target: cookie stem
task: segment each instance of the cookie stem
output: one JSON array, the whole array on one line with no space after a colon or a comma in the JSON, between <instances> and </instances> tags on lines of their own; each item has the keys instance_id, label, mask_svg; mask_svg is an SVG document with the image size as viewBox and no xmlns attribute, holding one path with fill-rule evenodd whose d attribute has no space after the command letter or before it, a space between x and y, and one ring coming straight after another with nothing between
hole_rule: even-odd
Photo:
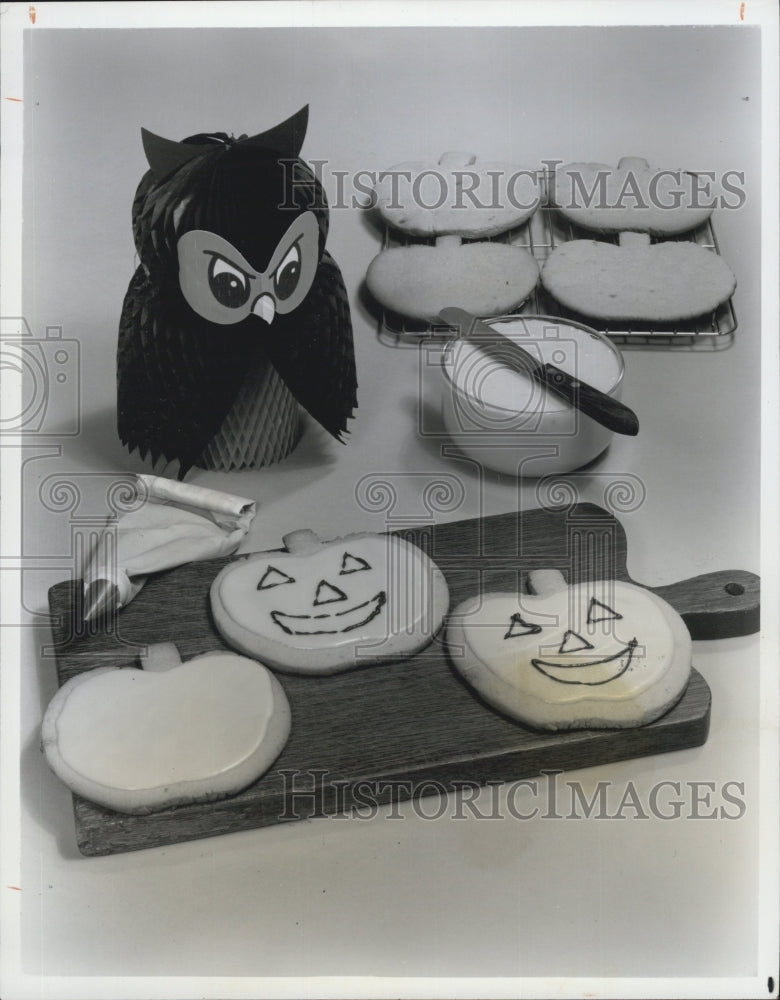
<instances>
[{"instance_id":1,"label":"cookie stem","mask_svg":"<svg viewBox=\"0 0 780 1000\"><path fill-rule=\"evenodd\" d=\"M528 586L531 593L542 597L549 596L567 589L567 583L560 571L553 569L543 569L539 570L533 570L529 573L528 580Z\"/></svg>"},{"instance_id":2,"label":"cookie stem","mask_svg":"<svg viewBox=\"0 0 780 1000\"><path fill-rule=\"evenodd\" d=\"M632 232L626 231L619 234L618 240L621 247L641 247L650 245L651 240L649 234L642 232ZM618 163L618 170L642 172L649 170L648 161L640 157L622 157Z\"/></svg>"},{"instance_id":3,"label":"cookie stem","mask_svg":"<svg viewBox=\"0 0 780 1000\"><path fill-rule=\"evenodd\" d=\"M618 169L623 170L629 170L644 171L649 169L649 164L647 160L641 157L621 157L618 163Z\"/></svg>"},{"instance_id":4,"label":"cookie stem","mask_svg":"<svg viewBox=\"0 0 780 1000\"><path fill-rule=\"evenodd\" d=\"M292 554L304 554L313 552L321 548L322 542L318 535L313 531L309 529L298 529L283 536L283 542L287 550Z\"/></svg>"},{"instance_id":5,"label":"cookie stem","mask_svg":"<svg viewBox=\"0 0 780 1000\"><path fill-rule=\"evenodd\" d=\"M621 231L618 237L619 246L622 248L639 248L649 246L652 242L649 234L645 232L625 231Z\"/></svg>"},{"instance_id":6,"label":"cookie stem","mask_svg":"<svg viewBox=\"0 0 780 1000\"><path fill-rule=\"evenodd\" d=\"M442 154L439 159L438 165L448 170L455 170L476 164L476 155L470 152L460 151L449 151ZM451 246L459 246L463 243L461 235L448 233L437 236L435 242L436 247Z\"/></svg>"},{"instance_id":7,"label":"cookie stem","mask_svg":"<svg viewBox=\"0 0 780 1000\"><path fill-rule=\"evenodd\" d=\"M469 166L475 164L476 160L476 155L470 152L458 151L449 151L442 154L438 161L438 165L448 168L457 168Z\"/></svg>"},{"instance_id":8,"label":"cookie stem","mask_svg":"<svg viewBox=\"0 0 780 1000\"><path fill-rule=\"evenodd\" d=\"M142 668L148 672L163 672L180 665L182 661L175 643L156 643L148 646L146 656L142 658Z\"/></svg>"}]
</instances>

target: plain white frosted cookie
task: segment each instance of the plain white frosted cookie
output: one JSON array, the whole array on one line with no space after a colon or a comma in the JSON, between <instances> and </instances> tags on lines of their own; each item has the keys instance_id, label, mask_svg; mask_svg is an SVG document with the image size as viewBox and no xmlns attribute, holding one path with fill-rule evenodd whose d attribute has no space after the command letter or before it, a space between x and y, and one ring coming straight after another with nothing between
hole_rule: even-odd
<instances>
[{"instance_id":1,"label":"plain white frosted cookie","mask_svg":"<svg viewBox=\"0 0 780 1000\"><path fill-rule=\"evenodd\" d=\"M147 669L98 668L67 680L50 702L42 722L42 747L51 770L75 793L104 807L124 813L147 813L186 803L215 800L241 791L271 767L288 739L291 723L289 703L280 684L270 671L253 660L227 652L209 652L182 663L171 644L150 645Z\"/></svg>"},{"instance_id":2,"label":"plain white frosted cookie","mask_svg":"<svg viewBox=\"0 0 780 1000\"><path fill-rule=\"evenodd\" d=\"M694 318L713 311L730 298L736 287L736 277L719 255L697 244L686 242L643 243L618 245L591 240L574 240L558 246L545 261L541 275L542 286L562 305L584 315L610 321L664 322ZM632 235L623 233L621 240Z\"/></svg>"},{"instance_id":3,"label":"plain white frosted cookie","mask_svg":"<svg viewBox=\"0 0 780 1000\"><path fill-rule=\"evenodd\" d=\"M531 254L523 248L487 242L461 244L423 245L393 248L383 251L372 260L367 271L366 286L382 307L400 315L432 323L437 322L440 311L447 306L456 306L480 317L500 315L511 311L530 296L539 279L539 266Z\"/></svg>"},{"instance_id":4,"label":"plain white frosted cookie","mask_svg":"<svg viewBox=\"0 0 780 1000\"><path fill-rule=\"evenodd\" d=\"M498 710L532 728L558 730L577 728L624 728L644 725L661 716L678 701L687 686L691 667L691 639L683 620L668 604L649 591L634 585L611 580L568 587L556 571L542 571L543 575L530 574L539 594L492 593L474 597L460 604L451 615L446 630L447 650L453 667L484 700Z\"/></svg>"},{"instance_id":5,"label":"plain white frosted cookie","mask_svg":"<svg viewBox=\"0 0 780 1000\"><path fill-rule=\"evenodd\" d=\"M426 645L440 627L449 603L449 592L442 572L420 548L393 535L357 534L324 542L311 532L303 529L284 537L287 551L266 552L235 560L222 569L211 586L211 603L214 622L227 644L281 671L302 674L329 674L380 661L408 657Z\"/></svg>"},{"instance_id":6,"label":"plain white frosted cookie","mask_svg":"<svg viewBox=\"0 0 780 1000\"><path fill-rule=\"evenodd\" d=\"M375 187L376 205L381 217L389 226L414 236L428 237L449 234L483 238L498 234L521 225L533 214L540 202L539 178L536 170L504 162L482 160L470 153L449 152L443 155L436 164L419 160L400 163L380 173Z\"/></svg>"},{"instance_id":7,"label":"plain white frosted cookie","mask_svg":"<svg viewBox=\"0 0 780 1000\"><path fill-rule=\"evenodd\" d=\"M638 231L657 236L669 236L692 230L706 221L713 212L713 195L701 187L695 175L678 169L672 170L651 167L644 159L627 157L621 159L617 167L602 163L580 162L557 167L555 174L551 200L565 218L581 227L604 233Z\"/></svg>"}]
</instances>

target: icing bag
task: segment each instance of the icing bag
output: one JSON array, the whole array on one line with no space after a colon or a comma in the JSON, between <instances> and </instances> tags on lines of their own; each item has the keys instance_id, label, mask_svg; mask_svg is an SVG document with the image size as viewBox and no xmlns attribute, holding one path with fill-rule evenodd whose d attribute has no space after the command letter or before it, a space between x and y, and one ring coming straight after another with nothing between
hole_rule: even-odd
<instances>
[{"instance_id":1,"label":"icing bag","mask_svg":"<svg viewBox=\"0 0 780 1000\"><path fill-rule=\"evenodd\" d=\"M150 574L190 562L232 555L246 534L256 512L256 501L219 491L149 475L138 475L136 485L139 505L109 522L98 541L83 575L84 601L84 620L89 621L104 613L123 608L140 592Z\"/></svg>"}]
</instances>

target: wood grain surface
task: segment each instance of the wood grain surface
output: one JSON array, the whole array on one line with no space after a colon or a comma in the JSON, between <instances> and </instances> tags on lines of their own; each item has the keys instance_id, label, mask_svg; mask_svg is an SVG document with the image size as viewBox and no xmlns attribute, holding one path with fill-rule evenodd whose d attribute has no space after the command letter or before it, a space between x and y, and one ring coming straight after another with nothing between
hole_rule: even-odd
<instances>
[{"instance_id":1,"label":"wood grain surface","mask_svg":"<svg viewBox=\"0 0 780 1000\"><path fill-rule=\"evenodd\" d=\"M77 842L84 855L100 855L141 849L342 811L362 802L400 800L492 781L504 781L696 746L707 740L711 692L695 669L685 694L675 707L655 723L638 729L541 733L526 729L481 703L451 669L439 638L414 657L326 677L279 676L292 708L292 737L272 769L253 785L229 799L138 816L112 813L74 795ZM609 577L627 581L625 532L612 515L590 503L564 508L535 510L399 531L430 554L447 577L452 606L480 591L523 589L528 571L539 568L558 568L570 582ZM209 605L209 585L227 559L186 565L151 577L137 598L106 627L85 627L79 622L80 584L70 581L53 586L49 594L59 683L96 666L136 667L148 644L175 641L183 660L209 650L227 648L213 626ZM745 634L758 628L758 579L750 574L726 572L655 590L688 619L694 638Z\"/></svg>"}]
</instances>

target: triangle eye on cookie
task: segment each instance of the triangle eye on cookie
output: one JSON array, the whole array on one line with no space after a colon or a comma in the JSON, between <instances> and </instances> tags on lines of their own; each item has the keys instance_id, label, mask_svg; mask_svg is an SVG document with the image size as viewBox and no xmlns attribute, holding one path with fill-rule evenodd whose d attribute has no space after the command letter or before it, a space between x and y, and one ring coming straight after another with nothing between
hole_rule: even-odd
<instances>
[{"instance_id":1,"label":"triangle eye on cookie","mask_svg":"<svg viewBox=\"0 0 780 1000\"><path fill-rule=\"evenodd\" d=\"M339 575L348 575L353 573L371 569L370 565L366 560L361 557L353 555L346 551L343 556Z\"/></svg>"},{"instance_id":2,"label":"triangle eye on cookie","mask_svg":"<svg viewBox=\"0 0 780 1000\"><path fill-rule=\"evenodd\" d=\"M257 585L257 590L266 590L283 584L296 582L294 578L273 566L268 566ZM345 552L342 559L339 575L349 575L354 573L371 569L370 563L361 557ZM325 600L315 599L315 604L326 603ZM345 599L341 597L336 598L331 596L330 600Z\"/></svg>"},{"instance_id":3,"label":"triangle eye on cookie","mask_svg":"<svg viewBox=\"0 0 780 1000\"><path fill-rule=\"evenodd\" d=\"M593 644L577 633L571 630L567 630L564 635L563 639L557 653L562 654L576 652L594 648Z\"/></svg>"},{"instance_id":4,"label":"triangle eye on cookie","mask_svg":"<svg viewBox=\"0 0 780 1000\"><path fill-rule=\"evenodd\" d=\"M262 590L269 589L284 584L295 582L294 578L270 565L261 578L257 585L257 590Z\"/></svg>"},{"instance_id":5,"label":"triangle eye on cookie","mask_svg":"<svg viewBox=\"0 0 780 1000\"><path fill-rule=\"evenodd\" d=\"M591 596L590 604L588 608L587 623L592 624L603 621L612 620L621 620L623 616L602 602Z\"/></svg>"},{"instance_id":6,"label":"triangle eye on cookie","mask_svg":"<svg viewBox=\"0 0 780 1000\"><path fill-rule=\"evenodd\" d=\"M348 600L347 596L341 589L330 584L326 580L321 580L317 587L315 598L313 602L313 606L318 606Z\"/></svg>"},{"instance_id":7,"label":"triangle eye on cookie","mask_svg":"<svg viewBox=\"0 0 780 1000\"><path fill-rule=\"evenodd\" d=\"M504 640L522 636L542 633L542 626L525 621L520 613L513 613L510 618L508 629L504 635ZM622 619L622 615L592 596L588 607L587 624L593 624L605 621ZM561 653L593 648L593 645L577 633L571 630L566 630L559 651Z\"/></svg>"},{"instance_id":8,"label":"triangle eye on cookie","mask_svg":"<svg viewBox=\"0 0 780 1000\"><path fill-rule=\"evenodd\" d=\"M537 624L532 624L525 621L519 613L515 613L511 615L509 627L503 638L508 639L520 636L537 634L542 631L542 627Z\"/></svg>"}]
</instances>

